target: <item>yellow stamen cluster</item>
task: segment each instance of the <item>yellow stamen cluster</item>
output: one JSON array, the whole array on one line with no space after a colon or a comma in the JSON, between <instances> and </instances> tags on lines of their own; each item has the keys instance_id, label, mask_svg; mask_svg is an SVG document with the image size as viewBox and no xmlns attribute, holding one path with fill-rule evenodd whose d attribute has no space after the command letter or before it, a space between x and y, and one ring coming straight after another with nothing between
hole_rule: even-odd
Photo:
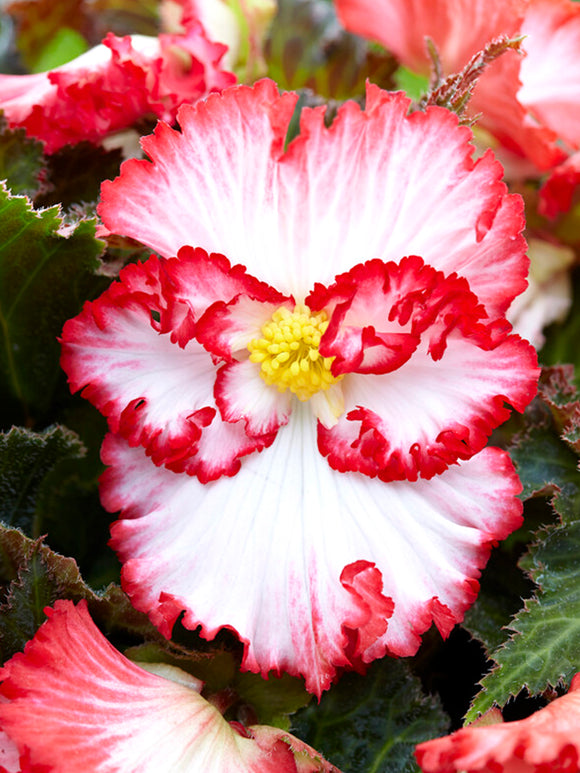
<instances>
[{"instance_id":1,"label":"yellow stamen cluster","mask_svg":"<svg viewBox=\"0 0 580 773\"><path fill-rule=\"evenodd\" d=\"M334 357L322 357L319 352L320 339L328 326L328 319L324 310L313 314L307 306L298 304L292 313L287 307L281 307L274 312L270 321L261 327L262 338L252 340L248 345L251 361L261 365L261 376L268 385L274 385L282 392L289 388L301 401L305 401L321 390L325 390L340 380L342 376L334 377L330 369Z\"/></svg>"}]
</instances>

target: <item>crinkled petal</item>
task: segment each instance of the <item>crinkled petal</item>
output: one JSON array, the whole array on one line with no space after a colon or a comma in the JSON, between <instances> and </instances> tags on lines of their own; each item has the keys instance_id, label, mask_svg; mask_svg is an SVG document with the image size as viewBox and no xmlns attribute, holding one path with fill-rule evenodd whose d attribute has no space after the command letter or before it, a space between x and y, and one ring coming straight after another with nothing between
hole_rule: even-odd
<instances>
[{"instance_id":1,"label":"crinkled petal","mask_svg":"<svg viewBox=\"0 0 580 773\"><path fill-rule=\"evenodd\" d=\"M287 424L293 405L292 393L288 390L281 392L265 384L255 363L246 360L224 366L218 373L215 386L215 397L222 416L227 422L245 421L247 433L252 436L266 435L276 431L283 425Z\"/></svg>"},{"instance_id":2,"label":"crinkled petal","mask_svg":"<svg viewBox=\"0 0 580 773\"><path fill-rule=\"evenodd\" d=\"M474 54L483 48L488 42L502 34L511 35L517 32L527 0L503 0L497 3L486 0L335 0L339 17L347 30L380 43L397 56L404 65L429 74L431 62L428 54L425 39L427 35L435 42L446 74L460 71Z\"/></svg>"},{"instance_id":3,"label":"crinkled petal","mask_svg":"<svg viewBox=\"0 0 580 773\"><path fill-rule=\"evenodd\" d=\"M328 289L318 285L306 300L307 305L314 310L324 309L330 318L328 327L320 343L320 353L326 357L333 357L332 372L336 375L350 372L379 374L394 371L410 359L420 342L422 334L429 328L429 351L435 359L439 359L445 347L447 335L454 327L476 322L486 314L464 280L454 275L448 278L430 266L426 266L419 256L409 256L397 263L374 260L357 266L337 278Z\"/></svg>"},{"instance_id":4,"label":"crinkled petal","mask_svg":"<svg viewBox=\"0 0 580 773\"><path fill-rule=\"evenodd\" d=\"M202 429L215 413L213 390L216 369L209 354L194 340L184 349L172 343L168 333L161 333L152 314L160 316L164 310L164 298L132 289L146 283L138 280L139 274L149 277L159 271L159 263L154 259L143 266L130 267L129 280L115 283L97 300L86 304L81 314L66 323L62 335L62 366L67 373L72 391L80 390L107 418L111 429L122 434L130 443L143 445L156 464L171 463L191 456Z\"/></svg>"},{"instance_id":5,"label":"crinkled petal","mask_svg":"<svg viewBox=\"0 0 580 773\"><path fill-rule=\"evenodd\" d=\"M180 463L166 464L165 466L176 472L186 472L190 475L195 475L203 483L216 480L223 475L234 476L239 471L242 457L268 447L274 441L276 434L276 423L269 424L275 427L264 434L254 436L248 435L248 422L245 417L241 420L234 423L222 419L220 412L216 412L208 425L204 427L195 447L195 454ZM263 415L263 402L257 406L256 423Z\"/></svg>"},{"instance_id":6,"label":"crinkled petal","mask_svg":"<svg viewBox=\"0 0 580 773\"><path fill-rule=\"evenodd\" d=\"M201 248L182 247L176 258L165 261L164 270L166 294L178 308L187 307L189 311L189 334L194 336L214 355L229 360L241 349L247 352L247 345L250 340L259 336L261 326L270 319L272 313L283 304L294 307L294 300L280 294L277 290L247 273L245 267L240 265L232 266L225 256L218 254L209 255ZM175 338L182 346L187 339L187 333L174 333ZM177 331L177 327L173 325L173 331Z\"/></svg>"},{"instance_id":7,"label":"crinkled petal","mask_svg":"<svg viewBox=\"0 0 580 773\"><path fill-rule=\"evenodd\" d=\"M403 260L399 265L374 261L356 267L325 292L321 287L314 301L335 306L327 331L321 340L320 351L326 356L335 356L340 373L349 369L340 385L345 409L336 426L319 426L319 448L338 471L357 471L386 480L431 478L459 459L467 459L484 447L491 432L509 417L508 402L521 413L535 394L538 375L537 357L531 345L516 336L508 336L499 326L480 323L482 311L464 281L452 276L447 278L415 257ZM367 348L385 348L396 366L390 372L383 362L378 368L360 368L357 355L366 355ZM389 337L381 341L384 332L391 334L399 329L421 341L410 351L395 348ZM351 345L344 346L343 328L351 339L358 330L358 351ZM374 340L364 341L366 307Z\"/></svg>"},{"instance_id":8,"label":"crinkled petal","mask_svg":"<svg viewBox=\"0 0 580 773\"><path fill-rule=\"evenodd\" d=\"M467 770L471 773L486 773L490 771L509 771L527 773L546 771L561 773L577 771L580 765L580 737L578 731L580 724L580 675L576 675L572 681L569 692L523 720L482 726L466 727L449 736L419 744L416 751L417 759L424 773L450 773Z\"/></svg>"},{"instance_id":9,"label":"crinkled petal","mask_svg":"<svg viewBox=\"0 0 580 773\"><path fill-rule=\"evenodd\" d=\"M174 122L178 106L184 101L193 102L214 90L224 88L235 82L235 75L218 70L218 63L225 50L223 46L208 42L200 28L191 29L183 36L163 35L156 39L138 35L119 38L110 33L99 46L49 73L30 75L0 75L0 104L11 127L23 126L29 134L44 141L47 152L53 153L64 145L85 140L97 143L107 135L130 126L143 117L152 114Z\"/></svg>"},{"instance_id":10,"label":"crinkled petal","mask_svg":"<svg viewBox=\"0 0 580 773\"><path fill-rule=\"evenodd\" d=\"M284 142L297 95L279 95L274 82L264 80L251 87L236 87L180 111L181 134L162 124L142 143L151 160L130 160L123 166L120 178L103 184L99 211L108 229L131 236L169 257L188 244L227 254L230 260L247 266L248 271L300 302L318 281L328 285L337 274L366 259L397 260L414 253L439 270L462 275L491 315L501 314L524 288L527 263L524 254L522 201L506 193L501 167L490 154L473 162L470 130L458 126L454 114L439 108L407 115L409 102L404 95L385 92L369 84L364 112L351 101L342 106L330 129L324 126L324 110L303 110L300 135L284 150ZM497 283L498 270L505 281Z\"/></svg>"},{"instance_id":11,"label":"crinkled petal","mask_svg":"<svg viewBox=\"0 0 580 773\"><path fill-rule=\"evenodd\" d=\"M262 749L255 740L240 736L224 719L221 714L194 689L147 672L125 658L110 645L93 623L83 601L76 607L70 601L57 601L53 609L47 609L49 619L27 645L24 653L15 655L3 668L1 693L10 700L0 705L0 722L18 743L30 747L33 762L48 763L54 773L144 773L203 771L209 773L236 773L262 771L266 773L294 773L296 768L290 748L276 737Z\"/></svg>"},{"instance_id":12,"label":"crinkled petal","mask_svg":"<svg viewBox=\"0 0 580 773\"><path fill-rule=\"evenodd\" d=\"M576 4L567 0L509 0L503 3L482 0L336 0L338 13L346 29L383 44L411 69L428 73L431 65L425 42L427 36L435 43L445 74L458 72L490 41L502 35L512 37L523 36L523 57L514 52L505 53L485 69L479 80L470 104L470 112L500 143L500 153L512 167L516 158L532 160L528 172L547 169L564 160L565 154L558 142L559 136L577 148L580 137L578 109L580 90L580 15Z\"/></svg>"},{"instance_id":13,"label":"crinkled petal","mask_svg":"<svg viewBox=\"0 0 580 773\"><path fill-rule=\"evenodd\" d=\"M522 489L506 454L490 448L430 481L386 483L354 473L337 473L316 451L316 427L307 406L299 406L267 452L247 458L237 476L203 486L196 480L154 467L139 449L130 449L120 437L108 436L103 447L103 461L110 466L102 480L102 500L108 511L122 510L123 518L112 527L112 544L123 562L123 584L138 609L145 611L167 637L182 610L186 627L202 626L203 636L211 638L224 626L234 630L245 644L244 668L266 674L270 669L304 675L308 689L318 694L329 686L339 666L361 665L385 654L412 655L419 646L421 634L434 622L445 635L476 597L478 577L494 540L503 538L520 524L521 503L514 496Z\"/></svg>"},{"instance_id":14,"label":"crinkled petal","mask_svg":"<svg viewBox=\"0 0 580 773\"><path fill-rule=\"evenodd\" d=\"M193 260L204 268L196 273L201 288L192 307L185 296L177 293L171 264L180 261L161 261L154 256L144 263L127 267L120 273L120 279L96 300L86 304L81 314L66 323L63 330L61 364L68 375L72 392L79 390L107 417L111 431L120 433L132 445L141 445L156 464L197 476L204 482L238 472L241 457L269 445L288 408L279 408L280 419L278 423L267 413L273 402L256 370L256 379L247 383L247 391L231 396L229 405L246 399L249 390L253 395L246 408L255 411L255 421L248 421L245 413L234 419L231 411L219 412L214 395L218 367L210 355L193 336L196 324L194 313L201 313L205 304L215 304L215 289L235 294L243 287L262 284L235 267L229 275L218 267L229 262L222 256L209 256L202 250L184 250L185 275ZM264 388L256 392L257 380ZM248 431L249 426L257 430L252 435ZM194 276L190 296L194 294Z\"/></svg>"},{"instance_id":15,"label":"crinkled petal","mask_svg":"<svg viewBox=\"0 0 580 773\"><path fill-rule=\"evenodd\" d=\"M136 238L166 256L175 256L183 245L201 246L209 252L225 253L233 262L245 265L251 273L282 289L272 271L260 270L270 264L272 268L282 262L284 256L279 254L277 195L271 182L276 175L277 159L283 154L285 137L297 98L296 94L279 95L276 85L270 81L262 81L252 89L241 86L228 91L224 100L214 95L192 108L184 106L180 112L181 133L173 131L163 123L158 124L153 135L142 140L143 148L153 163L136 163L135 158L124 165L122 177L103 186L99 210L105 224L116 233L136 233Z\"/></svg>"}]
</instances>

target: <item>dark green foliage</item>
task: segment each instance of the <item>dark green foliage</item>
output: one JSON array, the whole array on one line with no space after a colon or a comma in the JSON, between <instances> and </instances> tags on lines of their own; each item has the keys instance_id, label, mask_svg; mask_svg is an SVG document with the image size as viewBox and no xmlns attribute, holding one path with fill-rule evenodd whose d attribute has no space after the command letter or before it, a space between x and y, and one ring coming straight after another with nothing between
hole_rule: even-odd
<instances>
[{"instance_id":1,"label":"dark green foliage","mask_svg":"<svg viewBox=\"0 0 580 773\"><path fill-rule=\"evenodd\" d=\"M294 717L292 731L323 754L327 759L347 773L395 773L418 770L413 753L416 744L442 734L447 730L449 718L442 712L435 700L424 695L419 682L411 673L406 661L387 658L372 665L364 677L353 673L344 674L336 686L323 695L319 706L314 703Z\"/></svg>"}]
</instances>

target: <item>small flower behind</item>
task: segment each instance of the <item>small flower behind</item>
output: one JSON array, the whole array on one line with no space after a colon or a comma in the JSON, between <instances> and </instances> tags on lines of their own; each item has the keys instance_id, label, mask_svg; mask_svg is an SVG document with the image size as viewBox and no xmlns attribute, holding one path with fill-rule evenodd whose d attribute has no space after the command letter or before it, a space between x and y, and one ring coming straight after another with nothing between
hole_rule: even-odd
<instances>
[{"instance_id":1,"label":"small flower behind","mask_svg":"<svg viewBox=\"0 0 580 773\"><path fill-rule=\"evenodd\" d=\"M228 723L217 709L200 695L203 684L188 673L171 666L146 664L147 670L128 660L107 641L91 620L85 602L57 601L54 607L45 610L49 617L26 647L24 653L15 655L0 671L0 723L31 767L22 768L36 773L86 773L191 773L195 771L213 773L341 773L313 750L289 734L266 726L243 727L237 723Z\"/></svg>"},{"instance_id":2,"label":"small flower behind","mask_svg":"<svg viewBox=\"0 0 580 773\"><path fill-rule=\"evenodd\" d=\"M43 141L46 153L54 153L65 145L86 141L98 143L111 134L130 127L143 118L151 116L173 122L178 108L183 102L193 102L216 90L232 85L236 79L234 75L219 68L219 63L226 49L220 44L210 42L198 25L193 25L182 35L161 35L157 38L138 35L117 37L110 32L100 45L53 71L27 75L0 75L0 106L11 128L24 127L29 135Z\"/></svg>"},{"instance_id":3,"label":"small flower behind","mask_svg":"<svg viewBox=\"0 0 580 773\"><path fill-rule=\"evenodd\" d=\"M468 726L448 736L423 743L417 747L416 756L419 764L425 773L454 773L461 770L470 773L565 773L578 773L580 769L580 673L573 678L568 694L554 700L542 709L522 720L496 723L484 726Z\"/></svg>"},{"instance_id":4,"label":"small flower behind","mask_svg":"<svg viewBox=\"0 0 580 773\"><path fill-rule=\"evenodd\" d=\"M441 107L408 115L409 100L369 85L365 111L347 102L328 130L319 109L303 111L300 135L285 149L285 138L297 97L264 80L252 88L236 87L179 112L180 133L162 123L142 145L152 161L127 161L118 180L103 185L100 212L106 227L146 243L162 255L122 270L120 280L64 327L62 363L73 390L80 390L107 417L111 432L103 446L102 500L107 510L123 512L112 531L112 543L124 563L122 583L134 602L168 637L182 610L184 624L211 639L222 626L233 629L245 644L245 669L303 674L309 691L321 694L342 667L361 668L383 654L412 655L433 622L445 637L477 596L479 575L494 542L505 537L521 523L520 483L505 452L484 447L491 431L509 416L508 403L521 412L535 394L538 371L534 349L512 333L503 313L525 286L526 263L521 200L506 193L500 166L490 154L473 163L470 131Z\"/></svg>"},{"instance_id":5,"label":"small flower behind","mask_svg":"<svg viewBox=\"0 0 580 773\"><path fill-rule=\"evenodd\" d=\"M404 65L427 74L431 66L425 39L430 38L436 46L445 75L461 71L471 57L498 36L522 37L521 54L509 50L488 66L480 78L470 104L470 112L493 138L493 145L500 151L513 176L540 176L541 172L554 168L580 147L580 7L572 0L411 0L335 0L339 16L347 29L379 42L395 54Z\"/></svg>"}]
</instances>

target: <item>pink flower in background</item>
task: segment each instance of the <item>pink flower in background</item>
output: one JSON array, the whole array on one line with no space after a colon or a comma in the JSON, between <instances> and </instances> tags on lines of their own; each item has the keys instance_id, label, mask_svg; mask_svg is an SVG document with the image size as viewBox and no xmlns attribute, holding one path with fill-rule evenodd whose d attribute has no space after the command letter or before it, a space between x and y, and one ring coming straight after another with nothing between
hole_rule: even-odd
<instances>
[{"instance_id":1,"label":"pink flower in background","mask_svg":"<svg viewBox=\"0 0 580 773\"><path fill-rule=\"evenodd\" d=\"M346 102L330 128L324 126L324 110L304 110L299 137L284 146L297 95L279 93L273 81L260 81L254 88L237 87L179 111L180 133L162 123L142 144L151 161L127 161L118 180L103 185L100 212L107 229L138 239L162 255L122 270L119 280L64 327L62 363L73 390L80 390L106 415L111 432L103 446L102 500L106 508L123 514L112 530L112 544L123 562L123 584L133 601L168 637L181 611L183 624L211 639L222 626L234 630L245 645L243 667L256 672L281 671L304 675L308 689L320 694L343 666L360 668L383 654L412 655L432 622L446 636L477 596L479 575L494 542L507 536L521 522L520 484L504 451L484 448L491 430L509 416L507 402L521 412L535 394L537 371L534 350L511 332L502 314L525 286L526 266L521 199L507 194L500 166L490 153L473 162L470 130L443 108L409 115L407 98L369 86L365 110Z\"/></svg>"},{"instance_id":2,"label":"pink flower in background","mask_svg":"<svg viewBox=\"0 0 580 773\"><path fill-rule=\"evenodd\" d=\"M568 694L556 699L545 707L523 720L480 726L468 726L448 736L423 743L417 747L416 754L419 765L425 773L454 773L461 770L470 773L546 773L578 773L580 769L580 673L573 678Z\"/></svg>"},{"instance_id":3,"label":"pink flower in background","mask_svg":"<svg viewBox=\"0 0 580 773\"><path fill-rule=\"evenodd\" d=\"M483 48L492 39L501 35L514 35L518 33L529 0L428 0L334 0L340 20L348 30L363 37L380 42L406 66L418 72L429 74L432 65L424 38L429 37L436 43L445 74L459 72L474 54Z\"/></svg>"},{"instance_id":4,"label":"pink flower in background","mask_svg":"<svg viewBox=\"0 0 580 773\"><path fill-rule=\"evenodd\" d=\"M482 114L479 124L491 132L504 150L511 154L511 161L528 162L523 171L534 174L553 167L564 160L568 153L580 147L580 5L570 0L413 0L335 0L339 15L347 29L380 42L390 50L408 67L425 72L430 70L424 39L431 36L439 51L446 74L460 71L474 54L498 35L523 36L522 47L525 56L509 51L488 67L477 85L471 104L472 114Z\"/></svg>"},{"instance_id":5,"label":"pink flower in background","mask_svg":"<svg viewBox=\"0 0 580 773\"><path fill-rule=\"evenodd\" d=\"M50 72L27 75L0 75L0 105L11 128L24 127L29 135L44 141L46 152L53 153L63 146L85 140L97 143L110 134L129 127L147 115L174 122L178 107L185 102L194 102L212 92L233 84L236 76L218 68L226 47L209 41L199 27L191 26L184 35L161 35L157 38L136 35L119 38L110 33L101 44L72 61Z\"/></svg>"},{"instance_id":6,"label":"pink flower in background","mask_svg":"<svg viewBox=\"0 0 580 773\"><path fill-rule=\"evenodd\" d=\"M6 700L0 704L0 723L12 739L29 753L34 772L71 773L144 773L203 771L207 773L313 773L317 771L340 773L299 740L277 729L259 726L244 729L237 723L230 725L215 707L199 695L203 684L188 673L164 664L143 664L147 671L123 656L106 640L91 620L84 600L77 607L71 601L57 601L54 608L45 610L50 617L26 646L24 653L15 655L0 671L0 695Z\"/></svg>"}]
</instances>

